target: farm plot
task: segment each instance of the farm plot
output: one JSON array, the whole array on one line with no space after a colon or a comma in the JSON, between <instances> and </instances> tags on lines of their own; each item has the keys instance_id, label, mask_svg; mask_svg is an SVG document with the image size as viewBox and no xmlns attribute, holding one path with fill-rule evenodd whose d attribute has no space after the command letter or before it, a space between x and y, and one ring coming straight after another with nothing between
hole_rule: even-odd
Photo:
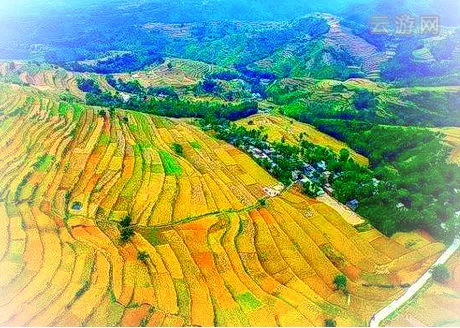
<instances>
[{"instance_id":1,"label":"farm plot","mask_svg":"<svg viewBox=\"0 0 460 328\"><path fill-rule=\"evenodd\" d=\"M447 262L447 266L450 273L450 278L444 285L436 282L430 282L420 291L419 295L396 313L384 324L387 326L458 326L460 323L460 315L458 311L460 304L460 253L458 252Z\"/></svg>"},{"instance_id":2,"label":"farm plot","mask_svg":"<svg viewBox=\"0 0 460 328\"><path fill-rule=\"evenodd\" d=\"M300 141L299 137L301 133L305 133L305 140L318 145L330 148L330 149L338 153L341 149L345 148L350 151L351 157L357 162L363 165L368 165L369 163L368 159L352 150L344 143L330 136L319 131L311 125L299 122L280 115L268 114L257 114L238 121L238 123L248 129L262 129L263 134L267 134L270 141L279 141L283 138L290 144L298 144Z\"/></svg>"},{"instance_id":3,"label":"farm plot","mask_svg":"<svg viewBox=\"0 0 460 328\"><path fill-rule=\"evenodd\" d=\"M343 215L326 203L309 199L295 192L285 192L261 205L264 187L274 186L278 182L242 152L181 120L170 120L127 111L110 114L105 109L66 103L53 94L31 87L0 84L0 210L0 262L3 272L0 278L0 326L92 325L113 326L249 325L254 326L322 326L326 318L334 318L339 325L364 325L373 313L403 292L401 285L413 283L444 246L417 233L386 238L373 229L360 233L344 220ZM348 277L350 299L334 288L333 279L340 272Z\"/></svg>"}]
</instances>

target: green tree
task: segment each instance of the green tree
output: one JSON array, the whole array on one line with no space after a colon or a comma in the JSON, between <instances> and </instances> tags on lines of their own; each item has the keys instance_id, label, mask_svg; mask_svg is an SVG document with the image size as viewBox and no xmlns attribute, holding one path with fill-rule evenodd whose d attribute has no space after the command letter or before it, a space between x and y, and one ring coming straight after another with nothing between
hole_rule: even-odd
<instances>
[{"instance_id":1,"label":"green tree","mask_svg":"<svg viewBox=\"0 0 460 328\"><path fill-rule=\"evenodd\" d=\"M149 258L149 256L147 252L145 251L138 251L137 255L137 259L140 261L145 263Z\"/></svg>"},{"instance_id":2,"label":"green tree","mask_svg":"<svg viewBox=\"0 0 460 328\"><path fill-rule=\"evenodd\" d=\"M303 185L303 191L308 197L313 198L315 198L320 195L321 189L318 185L310 181L306 181Z\"/></svg>"},{"instance_id":3,"label":"green tree","mask_svg":"<svg viewBox=\"0 0 460 328\"><path fill-rule=\"evenodd\" d=\"M336 321L334 319L328 318L329 319L325 319L325 327L336 327Z\"/></svg>"},{"instance_id":4,"label":"green tree","mask_svg":"<svg viewBox=\"0 0 460 328\"><path fill-rule=\"evenodd\" d=\"M341 149L339 153L339 157L340 161L345 162L347 162L348 161L350 157L350 153L347 149L343 148L344 149Z\"/></svg>"},{"instance_id":5,"label":"green tree","mask_svg":"<svg viewBox=\"0 0 460 328\"><path fill-rule=\"evenodd\" d=\"M347 279L345 275L343 274L337 274L334 279L333 281L337 289L342 291L345 293L347 293Z\"/></svg>"},{"instance_id":6,"label":"green tree","mask_svg":"<svg viewBox=\"0 0 460 328\"><path fill-rule=\"evenodd\" d=\"M172 149L174 150L176 154L182 157L183 155L184 157L184 150L182 145L177 143L173 143L172 145Z\"/></svg>"},{"instance_id":7,"label":"green tree","mask_svg":"<svg viewBox=\"0 0 460 328\"><path fill-rule=\"evenodd\" d=\"M123 227L129 227L131 225L132 221L131 217L130 216L126 216L120 221L120 225Z\"/></svg>"},{"instance_id":8,"label":"green tree","mask_svg":"<svg viewBox=\"0 0 460 328\"><path fill-rule=\"evenodd\" d=\"M450 275L447 266L443 264L438 264L433 267L431 271L433 280L437 281L435 282L443 283L447 281L450 277Z\"/></svg>"}]
</instances>

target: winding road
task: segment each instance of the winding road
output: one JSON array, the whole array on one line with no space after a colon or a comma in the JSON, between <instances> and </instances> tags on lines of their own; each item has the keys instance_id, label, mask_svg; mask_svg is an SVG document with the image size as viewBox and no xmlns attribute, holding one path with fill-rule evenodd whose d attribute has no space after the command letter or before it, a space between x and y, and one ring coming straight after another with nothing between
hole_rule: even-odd
<instances>
[{"instance_id":1,"label":"winding road","mask_svg":"<svg viewBox=\"0 0 460 328\"><path fill-rule=\"evenodd\" d=\"M370 327L378 327L382 321L416 295L419 290L428 282L432 275L431 270L435 265L442 264L446 263L449 258L457 251L460 246L460 238L456 238L453 242L444 252L435 263L431 266L429 270L424 274L410 287L407 290L403 295L375 314L372 318L370 322Z\"/></svg>"}]
</instances>

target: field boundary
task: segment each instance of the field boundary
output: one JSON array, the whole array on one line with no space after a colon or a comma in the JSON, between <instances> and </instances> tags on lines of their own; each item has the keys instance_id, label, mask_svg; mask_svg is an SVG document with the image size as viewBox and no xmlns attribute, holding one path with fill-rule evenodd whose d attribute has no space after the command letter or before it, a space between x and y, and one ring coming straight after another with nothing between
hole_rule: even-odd
<instances>
[{"instance_id":1,"label":"field boundary","mask_svg":"<svg viewBox=\"0 0 460 328\"><path fill-rule=\"evenodd\" d=\"M402 306L407 302L411 300L430 279L432 275L431 270L434 266L446 263L455 252L459 249L460 245L460 236L453 241L453 242L430 268L399 298L395 300L387 306L375 314L371 319L369 326L372 327L379 327L380 323Z\"/></svg>"}]
</instances>

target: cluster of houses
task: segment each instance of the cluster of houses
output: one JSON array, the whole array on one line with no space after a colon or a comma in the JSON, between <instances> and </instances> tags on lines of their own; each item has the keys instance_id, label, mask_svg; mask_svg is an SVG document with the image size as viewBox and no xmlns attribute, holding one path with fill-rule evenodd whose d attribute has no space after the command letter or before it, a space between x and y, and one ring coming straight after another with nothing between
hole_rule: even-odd
<instances>
[{"instance_id":1,"label":"cluster of houses","mask_svg":"<svg viewBox=\"0 0 460 328\"><path fill-rule=\"evenodd\" d=\"M291 173L293 183L298 183L303 184L309 181L322 186L319 192L319 196L325 194L332 195L334 191L330 183L331 175L333 179L340 177L340 173L332 173L328 171L326 162L323 160L315 163L310 163L302 162L302 170L296 170ZM243 137L243 141L246 141L239 147L248 153L255 159L264 160L268 163L268 171L272 172L275 167L277 167L276 158L282 156L267 142L263 141L259 143L259 147L252 145L250 137ZM270 197L274 197L280 194L283 188L282 184L280 189L279 186L271 187L265 187L264 192ZM354 199L346 203L346 206L350 208L351 210L356 211L359 205L358 200ZM230 140L230 143L234 143L237 140Z\"/></svg>"},{"instance_id":2,"label":"cluster of houses","mask_svg":"<svg viewBox=\"0 0 460 328\"><path fill-rule=\"evenodd\" d=\"M302 185L307 182L311 182L321 187L318 194L320 196L326 194L332 196L334 192L331 182L339 177L342 173L334 173L327 170L327 163L323 160L317 162L311 163L300 161L298 166L300 168L291 172L291 179L293 184L298 183ZM230 144L237 145L242 150L246 152L257 160L265 162L263 166L271 173L278 167L277 160L283 157L269 142L261 140L256 140L249 136L244 136L240 137L231 137L227 140ZM274 197L280 194L284 188L283 184L275 186L263 188L268 197ZM347 207L355 212L359 206L359 200L353 199L346 203ZM379 180L375 179L373 181L374 187L379 184Z\"/></svg>"}]
</instances>

